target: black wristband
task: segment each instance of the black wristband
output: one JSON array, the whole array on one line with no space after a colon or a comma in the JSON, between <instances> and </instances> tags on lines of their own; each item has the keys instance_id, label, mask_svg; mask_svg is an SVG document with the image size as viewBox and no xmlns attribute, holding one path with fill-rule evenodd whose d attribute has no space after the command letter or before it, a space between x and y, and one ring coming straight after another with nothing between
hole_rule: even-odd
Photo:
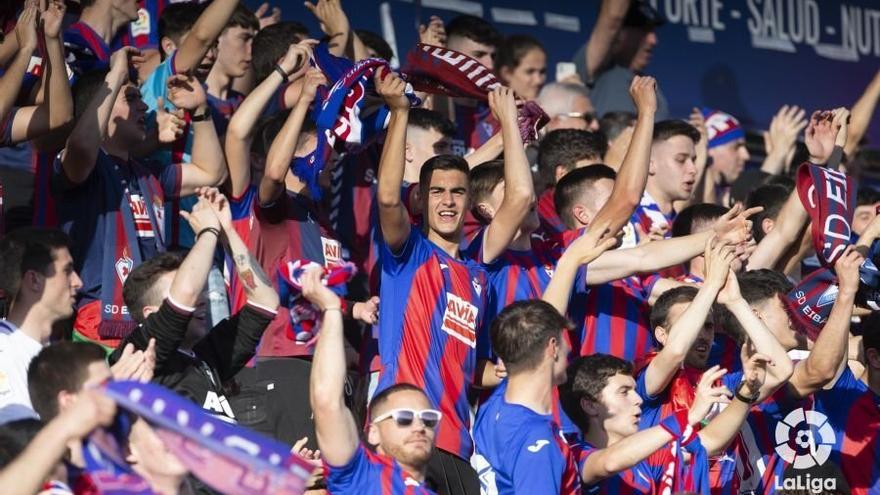
<instances>
[{"instance_id":1,"label":"black wristband","mask_svg":"<svg viewBox=\"0 0 880 495\"><path fill-rule=\"evenodd\" d=\"M284 81L288 80L290 76L290 73L288 73L278 64L276 64L274 68L275 71L279 73L282 77Z\"/></svg>"},{"instance_id":2,"label":"black wristband","mask_svg":"<svg viewBox=\"0 0 880 495\"><path fill-rule=\"evenodd\" d=\"M745 386L747 382L740 382L740 384L736 387L735 392L735 398L747 404L754 404L760 396L760 390L755 392L753 396L750 397L742 395L741 391L744 385Z\"/></svg>"},{"instance_id":3,"label":"black wristband","mask_svg":"<svg viewBox=\"0 0 880 495\"><path fill-rule=\"evenodd\" d=\"M201 122L206 121L210 119L212 114L209 106L206 107L203 113L199 115L192 113L190 115L190 122Z\"/></svg>"},{"instance_id":4,"label":"black wristband","mask_svg":"<svg viewBox=\"0 0 880 495\"><path fill-rule=\"evenodd\" d=\"M216 235L219 240L220 234L220 230L216 228L212 227L206 227L198 232L196 236L196 240L198 240L203 234L208 233L212 233Z\"/></svg>"}]
</instances>

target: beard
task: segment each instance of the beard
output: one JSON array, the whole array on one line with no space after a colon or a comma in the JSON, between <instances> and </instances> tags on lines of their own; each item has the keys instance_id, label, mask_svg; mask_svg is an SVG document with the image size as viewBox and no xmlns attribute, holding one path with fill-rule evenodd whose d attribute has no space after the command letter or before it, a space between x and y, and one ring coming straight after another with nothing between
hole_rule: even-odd
<instances>
[{"instance_id":1,"label":"beard","mask_svg":"<svg viewBox=\"0 0 880 495\"><path fill-rule=\"evenodd\" d=\"M400 463L411 467L414 469L420 469L427 465L433 451L433 445L424 450L422 448L402 444L394 445L382 446L386 454L392 457Z\"/></svg>"}]
</instances>

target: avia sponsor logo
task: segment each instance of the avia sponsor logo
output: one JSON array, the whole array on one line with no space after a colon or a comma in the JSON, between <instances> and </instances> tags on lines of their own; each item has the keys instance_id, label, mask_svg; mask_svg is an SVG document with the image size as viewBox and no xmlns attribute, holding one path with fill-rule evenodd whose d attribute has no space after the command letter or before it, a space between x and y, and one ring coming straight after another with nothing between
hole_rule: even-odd
<instances>
[{"instance_id":1,"label":"avia sponsor logo","mask_svg":"<svg viewBox=\"0 0 880 495\"><path fill-rule=\"evenodd\" d=\"M476 328L477 324L478 308L469 302L461 298L454 294L447 292L446 295L447 304L444 313L441 329L456 339L475 349L476 341Z\"/></svg>"},{"instance_id":2,"label":"avia sponsor logo","mask_svg":"<svg viewBox=\"0 0 880 495\"><path fill-rule=\"evenodd\" d=\"M325 262L325 267L335 266L343 263L342 246L338 241L328 238L322 236L321 238L323 255Z\"/></svg>"},{"instance_id":3,"label":"avia sponsor logo","mask_svg":"<svg viewBox=\"0 0 880 495\"><path fill-rule=\"evenodd\" d=\"M228 401L225 395L219 395L213 391L208 391L205 397L205 400L202 407L207 410L233 419L235 418Z\"/></svg>"}]
</instances>

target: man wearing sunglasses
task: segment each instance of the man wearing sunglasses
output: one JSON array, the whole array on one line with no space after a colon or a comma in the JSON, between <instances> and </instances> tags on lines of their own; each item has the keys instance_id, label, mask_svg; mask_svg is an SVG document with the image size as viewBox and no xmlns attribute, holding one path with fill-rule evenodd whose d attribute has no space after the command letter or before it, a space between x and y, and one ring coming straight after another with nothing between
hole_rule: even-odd
<instances>
[{"instance_id":1,"label":"man wearing sunglasses","mask_svg":"<svg viewBox=\"0 0 880 495\"><path fill-rule=\"evenodd\" d=\"M371 416L365 435L367 446L362 442L352 412L345 406L344 395L346 369L343 365L345 358L341 302L338 296L324 285L321 279L323 270L318 269L307 272L302 279L303 295L323 313L320 334L313 357L310 381L310 398L318 444L325 466L328 491L334 494L430 494L435 493L423 487L428 461L432 454L436 429L443 415L434 409L423 391L411 384L401 383L391 386L375 396L369 406Z\"/></svg>"}]
</instances>

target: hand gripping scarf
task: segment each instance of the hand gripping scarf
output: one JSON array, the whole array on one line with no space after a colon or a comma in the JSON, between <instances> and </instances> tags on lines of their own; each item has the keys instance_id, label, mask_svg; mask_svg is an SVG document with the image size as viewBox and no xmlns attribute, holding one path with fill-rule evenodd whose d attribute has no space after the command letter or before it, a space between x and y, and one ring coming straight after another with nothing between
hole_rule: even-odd
<instances>
[{"instance_id":1,"label":"hand gripping scarf","mask_svg":"<svg viewBox=\"0 0 880 495\"><path fill-rule=\"evenodd\" d=\"M287 302L287 306L290 314L291 332L288 337L309 346L314 346L317 336L317 331L320 327L321 311L301 296L302 287L301 278L307 271L316 268L323 270L322 280L325 285L341 296L346 284L357 273L354 263L346 262L326 267L316 262L305 260L295 260L280 264L278 269L280 278L285 282L285 286L280 288L279 292L283 302Z\"/></svg>"},{"instance_id":2,"label":"hand gripping scarf","mask_svg":"<svg viewBox=\"0 0 880 495\"><path fill-rule=\"evenodd\" d=\"M291 167L293 173L308 185L313 198L318 199L322 196L317 180L333 149L351 151L367 145L387 127L390 111L375 91L373 79L376 70L391 70L386 60L373 58L354 63L329 53L326 43L322 43L314 50L314 63L324 74L332 85L329 91L319 91L313 111L318 129L318 143L315 151L308 156L295 159ZM413 90L456 97L464 97L487 101L489 93L500 83L490 70L467 55L440 47L418 44L407 58L407 66L400 75L407 82L406 95L413 107L422 103ZM525 142L537 140L537 131L550 120L545 112L534 102L527 102L520 107L518 118L520 131Z\"/></svg>"},{"instance_id":3,"label":"hand gripping scarf","mask_svg":"<svg viewBox=\"0 0 880 495\"><path fill-rule=\"evenodd\" d=\"M254 495L268 493L286 495L301 495L313 468L308 462L291 453L288 446L214 416L190 401L159 385L127 381L106 383L104 393L115 401L120 409L143 418L153 427L166 446L190 472L214 490L230 495ZM87 465L87 471L97 493L112 495L128 495L152 492L122 459L121 440L125 438L130 420L124 413L120 413L111 429L97 429L85 443L84 450L91 459ZM108 438L116 439L116 443L104 441Z\"/></svg>"}]
</instances>

